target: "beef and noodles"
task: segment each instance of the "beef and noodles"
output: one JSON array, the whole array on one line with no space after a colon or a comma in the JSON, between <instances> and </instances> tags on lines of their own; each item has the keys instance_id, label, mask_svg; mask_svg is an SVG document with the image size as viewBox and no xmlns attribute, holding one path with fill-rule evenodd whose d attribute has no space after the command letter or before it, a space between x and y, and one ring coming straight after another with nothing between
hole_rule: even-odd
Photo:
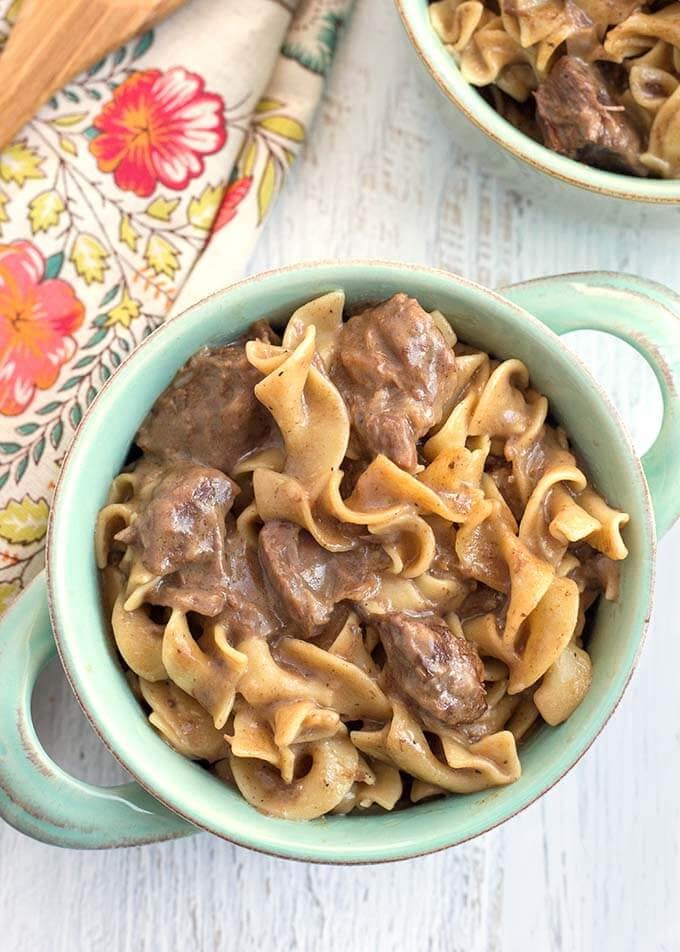
<instances>
[{"instance_id":1,"label":"beef and noodles","mask_svg":"<svg viewBox=\"0 0 680 952\"><path fill-rule=\"evenodd\" d=\"M556 152L601 169L638 176L680 178L680 2L637 3L633 0L436 0L429 5L432 25L458 64L464 80L477 87L498 112L519 129Z\"/></svg>"},{"instance_id":2,"label":"beef and noodles","mask_svg":"<svg viewBox=\"0 0 680 952\"><path fill-rule=\"evenodd\" d=\"M193 355L157 401L135 437L140 454L115 480L95 530L103 600L132 691L160 736L179 753L200 762L262 812L293 820L405 805L449 793L460 794L512 783L521 773L517 744L539 724L558 725L571 715L589 689L588 618L598 597L617 598L619 561L627 555L620 531L628 519L592 489L562 430L551 421L547 399L531 387L527 368L517 359L500 361L459 341L445 318L402 293L344 319L344 294L334 291L297 309L281 337L262 321L236 342Z\"/></svg>"}]
</instances>

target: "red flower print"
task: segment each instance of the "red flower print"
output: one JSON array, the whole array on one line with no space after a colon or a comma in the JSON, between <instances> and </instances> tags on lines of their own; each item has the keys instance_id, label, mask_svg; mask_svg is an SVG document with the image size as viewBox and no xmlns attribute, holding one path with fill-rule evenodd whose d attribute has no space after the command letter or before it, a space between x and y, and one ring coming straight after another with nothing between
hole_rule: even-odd
<instances>
[{"instance_id":1,"label":"red flower print","mask_svg":"<svg viewBox=\"0 0 680 952\"><path fill-rule=\"evenodd\" d=\"M228 186L223 197L222 202L212 227L213 235L233 219L240 204L245 198L248 193L252 183L252 176L247 176L236 180Z\"/></svg>"},{"instance_id":2,"label":"red flower print","mask_svg":"<svg viewBox=\"0 0 680 952\"><path fill-rule=\"evenodd\" d=\"M113 174L118 187L142 197L150 196L159 182L167 188L183 190L190 180L202 174L204 167L203 157L217 152L224 146L227 138L224 116L224 103L220 96L205 92L203 78L180 67L174 67L164 72L154 69L135 73L115 89L113 97L95 119L93 125L100 133L90 143L89 147L101 171Z\"/></svg>"},{"instance_id":3,"label":"red flower print","mask_svg":"<svg viewBox=\"0 0 680 952\"><path fill-rule=\"evenodd\" d=\"M19 414L29 405L37 389L47 389L55 383L62 365L71 358L76 349L76 342L71 335L81 326L84 315L84 307L69 284L58 278L43 280L45 262L39 250L28 241L17 241L7 245L0 245L0 414L13 416Z\"/></svg>"}]
</instances>

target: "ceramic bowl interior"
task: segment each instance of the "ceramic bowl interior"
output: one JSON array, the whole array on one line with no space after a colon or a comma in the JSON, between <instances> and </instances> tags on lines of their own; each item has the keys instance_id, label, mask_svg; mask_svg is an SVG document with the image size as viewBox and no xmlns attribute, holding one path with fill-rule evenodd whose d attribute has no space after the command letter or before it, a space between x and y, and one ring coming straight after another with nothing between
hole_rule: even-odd
<instances>
[{"instance_id":1,"label":"ceramic bowl interior","mask_svg":"<svg viewBox=\"0 0 680 952\"><path fill-rule=\"evenodd\" d=\"M129 359L99 395L80 428L62 470L49 535L48 568L53 626L62 660L80 701L102 739L145 788L176 812L215 833L246 846L289 857L334 862L369 862L412 856L455 844L490 828L523 808L555 783L583 754L612 712L633 669L649 610L653 577L653 535L645 480L619 419L583 366L544 325L495 294L443 272L379 263L315 264L271 273L248 280L202 302L154 333ZM179 367L202 345L226 342L261 316L285 321L297 306L329 290L344 288L350 304L383 299L402 289L416 297L426 309L438 308L451 319L460 338L502 357L518 356L529 366L534 385L548 395L554 415L564 425L586 461L593 481L612 503L632 514L625 536L631 554L623 566L620 600L600 606L589 646L595 667L592 688L573 716L557 729L540 729L521 749L523 775L515 785L474 795L452 796L383 815L335 817L304 823L264 817L204 769L175 753L155 734L125 681L101 608L93 550L94 523L112 478L119 472L140 422Z\"/></svg>"},{"instance_id":2,"label":"ceramic bowl interior","mask_svg":"<svg viewBox=\"0 0 680 952\"><path fill-rule=\"evenodd\" d=\"M413 45L427 70L452 104L499 146L536 169L564 182L614 197L643 202L675 204L680 202L680 180L641 179L636 177L599 170L560 155L531 139L498 114L482 97L476 89L464 80L454 60L430 23L427 0L396 0L396 4Z\"/></svg>"}]
</instances>

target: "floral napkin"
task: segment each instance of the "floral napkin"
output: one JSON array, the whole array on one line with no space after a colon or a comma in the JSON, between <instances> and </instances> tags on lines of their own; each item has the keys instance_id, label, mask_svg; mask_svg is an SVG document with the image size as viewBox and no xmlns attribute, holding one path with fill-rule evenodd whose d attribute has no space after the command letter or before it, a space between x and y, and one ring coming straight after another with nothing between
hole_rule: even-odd
<instances>
[{"instance_id":1,"label":"floral napkin","mask_svg":"<svg viewBox=\"0 0 680 952\"><path fill-rule=\"evenodd\" d=\"M0 156L0 612L42 567L48 507L61 460L84 411L104 383L140 341L168 316L242 275L258 233L306 137L332 61L339 29L348 14L353 0L192 0L170 19L92 66L53 98ZM0 44L11 28L21 0L0 0Z\"/></svg>"}]
</instances>

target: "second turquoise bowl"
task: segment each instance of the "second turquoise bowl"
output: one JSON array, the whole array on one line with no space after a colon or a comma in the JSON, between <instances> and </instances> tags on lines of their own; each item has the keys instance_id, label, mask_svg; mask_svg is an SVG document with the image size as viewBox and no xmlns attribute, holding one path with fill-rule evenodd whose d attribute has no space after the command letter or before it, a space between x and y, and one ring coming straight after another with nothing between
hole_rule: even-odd
<instances>
[{"instance_id":1,"label":"second turquoise bowl","mask_svg":"<svg viewBox=\"0 0 680 952\"><path fill-rule=\"evenodd\" d=\"M680 201L680 180L647 179L600 170L558 154L531 139L496 112L462 76L455 61L431 25L428 10L428 0L394 0L410 40L422 64L448 101L447 116L456 133L457 140L467 148L482 155L486 165L495 171L512 179L515 186L522 185L528 194L549 198L566 210L576 199L578 208L592 216L595 194L602 197L601 207L619 211L632 203L645 203L669 207L672 217L667 221L677 226ZM582 202L578 202L578 192L569 186L592 193ZM496 145L496 149L489 149L489 140Z\"/></svg>"}]
</instances>

